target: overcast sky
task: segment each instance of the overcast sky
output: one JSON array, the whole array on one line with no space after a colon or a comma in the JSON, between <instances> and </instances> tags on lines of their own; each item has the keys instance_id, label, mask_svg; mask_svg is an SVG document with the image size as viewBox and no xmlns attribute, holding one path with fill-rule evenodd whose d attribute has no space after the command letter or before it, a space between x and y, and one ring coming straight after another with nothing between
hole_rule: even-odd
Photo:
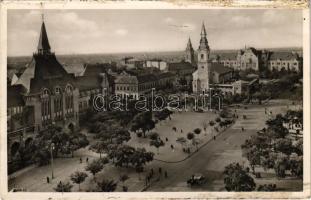
<instances>
[{"instance_id":1,"label":"overcast sky","mask_svg":"<svg viewBox=\"0 0 311 200\"><path fill-rule=\"evenodd\" d=\"M302 47L302 10L266 10L262 9L258 10L245 10L212 9L210 10L44 10L44 18L51 47L57 54L102 53L132 52L153 51L172 51L185 49L188 37L191 37L193 47L197 50L202 22L204 20L207 31L207 36L211 49L235 49L244 48L245 45L257 48L290 47ZM42 11L36 10L10 10L8 13L8 56L23 55L30 55L36 50L42 18Z\"/></svg>"}]
</instances>

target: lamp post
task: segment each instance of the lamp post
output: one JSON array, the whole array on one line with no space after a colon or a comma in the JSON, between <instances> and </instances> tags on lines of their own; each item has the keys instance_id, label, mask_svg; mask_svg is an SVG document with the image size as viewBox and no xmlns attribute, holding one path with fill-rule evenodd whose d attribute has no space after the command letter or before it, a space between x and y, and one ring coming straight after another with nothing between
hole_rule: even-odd
<instances>
[{"instance_id":1,"label":"lamp post","mask_svg":"<svg viewBox=\"0 0 311 200\"><path fill-rule=\"evenodd\" d=\"M52 142L50 147L51 161L51 165L52 179L54 178L54 174L53 169L54 171L53 166L53 151L55 147L55 144L53 143Z\"/></svg>"},{"instance_id":2,"label":"lamp post","mask_svg":"<svg viewBox=\"0 0 311 200\"><path fill-rule=\"evenodd\" d=\"M221 96L219 95L215 95L212 97L218 97L219 105L219 112L221 109Z\"/></svg>"},{"instance_id":3,"label":"lamp post","mask_svg":"<svg viewBox=\"0 0 311 200\"><path fill-rule=\"evenodd\" d=\"M212 92L213 88L209 88L210 95L209 93L210 99L210 110L212 110Z\"/></svg>"}]
</instances>

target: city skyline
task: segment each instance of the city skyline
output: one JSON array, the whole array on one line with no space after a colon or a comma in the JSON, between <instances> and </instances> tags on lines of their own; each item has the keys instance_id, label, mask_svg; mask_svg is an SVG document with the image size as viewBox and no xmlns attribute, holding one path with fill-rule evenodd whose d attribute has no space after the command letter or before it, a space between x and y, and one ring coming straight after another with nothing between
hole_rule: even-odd
<instances>
[{"instance_id":1,"label":"city skyline","mask_svg":"<svg viewBox=\"0 0 311 200\"><path fill-rule=\"evenodd\" d=\"M207 33L207 37L212 50L242 49L246 46L253 46L257 48L271 48L302 47L302 12L298 10L234 10L230 9L218 10L122 10L123 14L118 14L118 10L91 10L68 10L64 11L52 10L46 10L43 12L39 10L12 10L8 12L8 56L24 56L31 55L36 48L40 25L43 13L52 49L58 54L93 54L151 52L164 51L180 51L184 50L189 36L196 51L198 45L200 28L203 21L206 25ZM257 38L255 42L253 38Z\"/></svg>"}]
</instances>

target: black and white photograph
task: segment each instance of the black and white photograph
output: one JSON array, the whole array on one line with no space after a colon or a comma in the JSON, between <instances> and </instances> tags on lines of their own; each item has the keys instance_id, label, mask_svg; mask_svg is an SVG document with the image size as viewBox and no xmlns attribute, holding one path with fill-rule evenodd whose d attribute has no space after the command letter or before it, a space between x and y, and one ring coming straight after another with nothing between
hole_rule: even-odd
<instances>
[{"instance_id":1,"label":"black and white photograph","mask_svg":"<svg viewBox=\"0 0 311 200\"><path fill-rule=\"evenodd\" d=\"M305 63L304 24L307 16L303 9L221 9L59 9L38 8L34 9L10 9L6 10L7 36L6 76L6 100L6 119L6 129L1 128L2 134L6 130L7 193L23 193L40 192L59 193L138 192L264 192L272 194L278 192L303 192L306 169L304 156L305 134L311 134L304 124L305 110L304 93L304 67Z\"/></svg>"}]
</instances>

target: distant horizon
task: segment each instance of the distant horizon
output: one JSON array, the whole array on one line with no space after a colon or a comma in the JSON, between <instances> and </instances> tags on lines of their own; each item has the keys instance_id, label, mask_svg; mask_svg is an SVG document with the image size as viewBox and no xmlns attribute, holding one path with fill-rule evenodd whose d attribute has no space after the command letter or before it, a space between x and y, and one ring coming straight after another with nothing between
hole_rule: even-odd
<instances>
[{"instance_id":1,"label":"distant horizon","mask_svg":"<svg viewBox=\"0 0 311 200\"><path fill-rule=\"evenodd\" d=\"M124 52L114 52L108 53L104 52L102 53L98 52L94 53L65 53L61 54L51 51L56 54L55 55L59 56L63 56L82 55L108 55L127 54L135 54L154 53L160 53L179 52L183 52L186 50L168 50L164 51L142 51ZM277 47L261 48L257 48L253 46L246 46L246 48L252 47L253 48L260 50L267 49L265 50L282 49L287 50L294 49L298 49L303 50L303 47L294 46L282 47ZM236 51L244 49L245 48L238 48L234 49L211 49L211 53L212 55L213 51ZM19 57L32 57L32 53L31 55L7 55L8 58ZM197 51L196 49L195 52Z\"/></svg>"}]
</instances>

